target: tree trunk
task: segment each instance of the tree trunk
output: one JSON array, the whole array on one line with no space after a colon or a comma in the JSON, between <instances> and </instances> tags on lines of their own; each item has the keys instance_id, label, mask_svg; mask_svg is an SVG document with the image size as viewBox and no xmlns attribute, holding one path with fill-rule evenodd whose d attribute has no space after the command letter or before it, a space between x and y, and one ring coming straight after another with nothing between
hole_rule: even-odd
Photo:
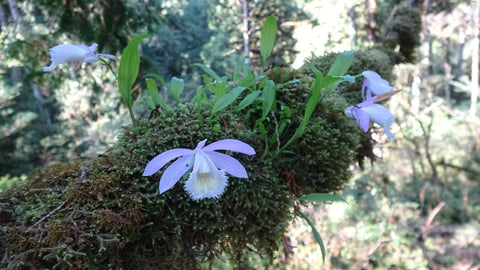
<instances>
[{"instance_id":1,"label":"tree trunk","mask_svg":"<svg viewBox=\"0 0 480 270\"><path fill-rule=\"evenodd\" d=\"M372 42L376 42L377 41L377 37L376 32L377 28L375 16L377 7L376 0L366 0L366 14L367 24L366 28L367 32L367 37L368 41Z\"/></svg>"},{"instance_id":2,"label":"tree trunk","mask_svg":"<svg viewBox=\"0 0 480 270\"><path fill-rule=\"evenodd\" d=\"M351 25L352 29L352 31L350 35L350 39L352 40L352 45L354 46L356 45L357 29L355 12L355 8L357 6L355 6L351 8L350 8L348 12L349 21Z\"/></svg>"},{"instance_id":3,"label":"tree trunk","mask_svg":"<svg viewBox=\"0 0 480 270\"><path fill-rule=\"evenodd\" d=\"M474 121L475 119L477 102L479 93L479 48L480 44L479 39L479 6L478 0L473 3L472 18L472 30L473 34L472 47L473 49L472 53L471 82L471 103L469 115L470 121Z\"/></svg>"},{"instance_id":4,"label":"tree trunk","mask_svg":"<svg viewBox=\"0 0 480 270\"><path fill-rule=\"evenodd\" d=\"M8 2L9 6L13 21L16 22L17 22L20 16L19 14L17 2L16 0L8 0Z\"/></svg>"},{"instance_id":5,"label":"tree trunk","mask_svg":"<svg viewBox=\"0 0 480 270\"><path fill-rule=\"evenodd\" d=\"M0 25L1 29L0 30L5 31L7 27L7 20L6 15L3 9L3 7L4 6L0 5Z\"/></svg>"},{"instance_id":6,"label":"tree trunk","mask_svg":"<svg viewBox=\"0 0 480 270\"><path fill-rule=\"evenodd\" d=\"M42 120L47 126L51 126L51 120L50 115L48 110L44 105L45 102L43 96L42 96L38 87L34 82L32 85L32 88L33 94L37 101L38 110L41 118Z\"/></svg>"},{"instance_id":7,"label":"tree trunk","mask_svg":"<svg viewBox=\"0 0 480 270\"><path fill-rule=\"evenodd\" d=\"M462 27L460 27L459 32L459 43L457 49L457 60L455 74L455 78L453 79L457 80L462 76L463 72L462 68L463 60L463 53L465 42L465 29Z\"/></svg>"},{"instance_id":8,"label":"tree trunk","mask_svg":"<svg viewBox=\"0 0 480 270\"><path fill-rule=\"evenodd\" d=\"M243 0L242 2L243 12L243 31L244 45L244 49L245 63L248 64L250 63L249 52L249 42L248 23L248 9L247 0Z\"/></svg>"},{"instance_id":9,"label":"tree trunk","mask_svg":"<svg viewBox=\"0 0 480 270\"><path fill-rule=\"evenodd\" d=\"M450 54L450 47L451 43L449 39L446 39L444 44L445 52L444 60L443 62L443 66L445 77L444 87L445 97L446 100L449 100L451 95L450 88L450 83L452 78L451 74L452 68L449 62Z\"/></svg>"}]
</instances>

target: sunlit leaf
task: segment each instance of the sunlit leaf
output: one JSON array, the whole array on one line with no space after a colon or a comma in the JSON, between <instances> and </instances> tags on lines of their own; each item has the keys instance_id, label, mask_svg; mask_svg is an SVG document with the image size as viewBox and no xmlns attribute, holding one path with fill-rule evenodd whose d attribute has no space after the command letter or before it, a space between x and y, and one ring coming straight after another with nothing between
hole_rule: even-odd
<instances>
[{"instance_id":1,"label":"sunlit leaf","mask_svg":"<svg viewBox=\"0 0 480 270\"><path fill-rule=\"evenodd\" d=\"M260 48L262 59L262 63L265 64L267 59L270 55L273 49L275 41L277 28L277 21L275 17L273 16L269 16L265 21L264 23L261 31Z\"/></svg>"},{"instance_id":2,"label":"sunlit leaf","mask_svg":"<svg viewBox=\"0 0 480 270\"><path fill-rule=\"evenodd\" d=\"M131 107L132 103L132 99L130 91L137 77L139 69L140 57L139 53L138 48L139 43L144 39L149 36L146 34L140 34L131 40L127 46L122 53L118 74L118 81L119 89L121 93L123 99L127 106Z\"/></svg>"},{"instance_id":3,"label":"sunlit leaf","mask_svg":"<svg viewBox=\"0 0 480 270\"><path fill-rule=\"evenodd\" d=\"M184 89L184 80L173 76L170 82L170 87L168 88L172 95L173 95L177 102L180 102L180 95L183 91Z\"/></svg>"},{"instance_id":4,"label":"sunlit leaf","mask_svg":"<svg viewBox=\"0 0 480 270\"><path fill-rule=\"evenodd\" d=\"M258 96L263 92L259 90L257 90L249 94L241 101L237 107L237 109L243 109L248 106L256 100Z\"/></svg>"},{"instance_id":5,"label":"sunlit leaf","mask_svg":"<svg viewBox=\"0 0 480 270\"><path fill-rule=\"evenodd\" d=\"M335 61L327 74L327 75L334 76L341 76L346 74L350 67L353 61L354 53L353 51L347 51L349 52L345 52L338 55Z\"/></svg>"}]
</instances>

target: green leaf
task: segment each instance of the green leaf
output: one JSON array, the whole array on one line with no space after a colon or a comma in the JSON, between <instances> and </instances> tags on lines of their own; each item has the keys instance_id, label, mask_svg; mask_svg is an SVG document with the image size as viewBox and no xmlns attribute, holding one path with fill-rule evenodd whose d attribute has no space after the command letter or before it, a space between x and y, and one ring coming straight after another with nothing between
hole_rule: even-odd
<instances>
[{"instance_id":1,"label":"green leaf","mask_svg":"<svg viewBox=\"0 0 480 270\"><path fill-rule=\"evenodd\" d=\"M216 80L220 80L221 79L219 75L214 72L213 70L202 64L198 63L197 63L193 65L199 67L202 69L202 70Z\"/></svg>"},{"instance_id":2,"label":"green leaf","mask_svg":"<svg viewBox=\"0 0 480 270\"><path fill-rule=\"evenodd\" d=\"M302 122L288 142L282 147L282 150L289 146L290 144L302 135L305 131L306 127L313 112L316 106L321 93L323 77L320 72L316 74L318 75L316 79L312 84L311 89L311 94L309 99L307 103L304 115Z\"/></svg>"},{"instance_id":3,"label":"green leaf","mask_svg":"<svg viewBox=\"0 0 480 270\"><path fill-rule=\"evenodd\" d=\"M261 31L260 48L262 59L262 63L265 64L267 59L270 55L273 49L275 41L277 28L277 21L275 17L273 16L269 16L265 21L264 23Z\"/></svg>"},{"instance_id":4,"label":"green leaf","mask_svg":"<svg viewBox=\"0 0 480 270\"><path fill-rule=\"evenodd\" d=\"M262 118L266 117L272 107L275 100L275 97L276 91L274 82L271 80L267 80L263 89L262 94Z\"/></svg>"},{"instance_id":5,"label":"green leaf","mask_svg":"<svg viewBox=\"0 0 480 270\"><path fill-rule=\"evenodd\" d=\"M148 78L147 80L146 78L147 87L149 94L154 103L155 106L158 105L160 106L167 111L169 111L169 108L167 104L160 98L158 89L155 83L154 79Z\"/></svg>"},{"instance_id":6,"label":"green leaf","mask_svg":"<svg viewBox=\"0 0 480 270\"><path fill-rule=\"evenodd\" d=\"M305 219L312 229L312 231L316 240L320 247L322 255L323 263L325 262L325 249L323 241L320 235L316 229L314 224L305 214L300 211L299 212L301 217Z\"/></svg>"},{"instance_id":7,"label":"green leaf","mask_svg":"<svg viewBox=\"0 0 480 270\"><path fill-rule=\"evenodd\" d=\"M126 105L131 108L132 104L132 99L130 91L137 77L139 69L140 57L139 53L138 48L139 43L144 39L149 36L146 34L140 34L132 39L122 53L120 63L118 74L118 81L119 89Z\"/></svg>"},{"instance_id":8,"label":"green leaf","mask_svg":"<svg viewBox=\"0 0 480 270\"><path fill-rule=\"evenodd\" d=\"M353 51L347 51L349 52L342 53L338 55L335 61L327 74L327 75L334 76L341 76L346 74L350 67L353 61L354 53Z\"/></svg>"},{"instance_id":9,"label":"green leaf","mask_svg":"<svg viewBox=\"0 0 480 270\"><path fill-rule=\"evenodd\" d=\"M195 104L199 104L203 101L201 100L206 100L207 98L205 91L205 88L201 86L198 86L196 92L195 96L193 97L191 102Z\"/></svg>"},{"instance_id":10,"label":"green leaf","mask_svg":"<svg viewBox=\"0 0 480 270\"><path fill-rule=\"evenodd\" d=\"M313 193L297 198L297 199L302 201L317 202L337 201L342 201L348 204L348 202L341 198L337 196L329 194L321 193Z\"/></svg>"},{"instance_id":11,"label":"green leaf","mask_svg":"<svg viewBox=\"0 0 480 270\"><path fill-rule=\"evenodd\" d=\"M241 101L237 107L239 110L243 109L255 101L258 96L263 92L259 90L257 90L249 94Z\"/></svg>"},{"instance_id":12,"label":"green leaf","mask_svg":"<svg viewBox=\"0 0 480 270\"><path fill-rule=\"evenodd\" d=\"M173 76L170 82L170 86L168 89L174 97L176 101L180 103L180 94L183 92L184 88L184 80Z\"/></svg>"},{"instance_id":13,"label":"green leaf","mask_svg":"<svg viewBox=\"0 0 480 270\"><path fill-rule=\"evenodd\" d=\"M245 90L245 87L235 87L216 101L212 109L212 114L214 114L219 111L225 108L236 100L241 93Z\"/></svg>"},{"instance_id":14,"label":"green leaf","mask_svg":"<svg viewBox=\"0 0 480 270\"><path fill-rule=\"evenodd\" d=\"M216 81L218 82L211 83L207 85L207 88L214 93L215 97L216 100L221 99L219 98L223 97L227 90L226 83L225 81Z\"/></svg>"},{"instance_id":15,"label":"green leaf","mask_svg":"<svg viewBox=\"0 0 480 270\"><path fill-rule=\"evenodd\" d=\"M138 48L139 43L149 35L145 34L140 34L132 39L122 53L117 79L120 93L121 93L123 101L124 101L128 108L130 116L132 120L133 125L136 126L136 121L133 113L132 106L133 101L132 97L131 92L132 87L136 80L138 74L140 61L140 57L139 53Z\"/></svg>"}]
</instances>

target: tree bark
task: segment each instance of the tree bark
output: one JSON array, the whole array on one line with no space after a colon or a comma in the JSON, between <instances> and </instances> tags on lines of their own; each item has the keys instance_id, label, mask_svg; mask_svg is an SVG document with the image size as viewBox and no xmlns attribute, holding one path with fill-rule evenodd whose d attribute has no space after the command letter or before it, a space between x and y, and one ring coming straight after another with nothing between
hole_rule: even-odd
<instances>
[{"instance_id":1,"label":"tree bark","mask_svg":"<svg viewBox=\"0 0 480 270\"><path fill-rule=\"evenodd\" d=\"M457 80L462 76L463 72L462 68L463 60L463 53L465 42L465 30L462 25L459 30L459 43L457 49L457 60L455 74L455 78L453 79Z\"/></svg>"},{"instance_id":2,"label":"tree bark","mask_svg":"<svg viewBox=\"0 0 480 270\"><path fill-rule=\"evenodd\" d=\"M244 49L245 63L248 64L250 63L250 58L248 57L250 52L249 49L249 42L248 23L248 9L247 0L243 0L242 2L243 14L243 31L244 45Z\"/></svg>"},{"instance_id":3,"label":"tree bark","mask_svg":"<svg viewBox=\"0 0 480 270\"><path fill-rule=\"evenodd\" d=\"M45 102L43 96L42 96L38 87L34 82L32 85L32 88L33 94L37 101L38 110L42 120L47 126L51 126L51 120L50 115L48 110L44 105Z\"/></svg>"},{"instance_id":4,"label":"tree bark","mask_svg":"<svg viewBox=\"0 0 480 270\"><path fill-rule=\"evenodd\" d=\"M377 28L375 16L376 12L377 6L376 0L366 0L366 14L367 24L366 28L367 32L367 37L368 41L372 42L376 42L377 41L377 37L376 32Z\"/></svg>"},{"instance_id":5,"label":"tree bark","mask_svg":"<svg viewBox=\"0 0 480 270\"><path fill-rule=\"evenodd\" d=\"M352 41L353 46L355 46L357 42L356 38L357 36L357 29L355 11L356 6L353 7L348 10L348 15L349 19L352 29L352 31L350 35L350 38Z\"/></svg>"},{"instance_id":6,"label":"tree bark","mask_svg":"<svg viewBox=\"0 0 480 270\"><path fill-rule=\"evenodd\" d=\"M473 35L472 44L472 50L471 83L471 104L469 114L470 121L474 122L476 113L477 102L479 94L479 48L480 44L479 39L479 2L478 0L472 3L472 31Z\"/></svg>"},{"instance_id":7,"label":"tree bark","mask_svg":"<svg viewBox=\"0 0 480 270\"><path fill-rule=\"evenodd\" d=\"M16 22L17 22L20 16L18 8L17 1L15 0L8 0L8 2L9 6L13 21Z\"/></svg>"},{"instance_id":8,"label":"tree bark","mask_svg":"<svg viewBox=\"0 0 480 270\"><path fill-rule=\"evenodd\" d=\"M1 26L0 30L5 31L5 30L7 27L7 20L6 15L3 9L3 7L4 6L0 5L0 28Z\"/></svg>"}]
</instances>

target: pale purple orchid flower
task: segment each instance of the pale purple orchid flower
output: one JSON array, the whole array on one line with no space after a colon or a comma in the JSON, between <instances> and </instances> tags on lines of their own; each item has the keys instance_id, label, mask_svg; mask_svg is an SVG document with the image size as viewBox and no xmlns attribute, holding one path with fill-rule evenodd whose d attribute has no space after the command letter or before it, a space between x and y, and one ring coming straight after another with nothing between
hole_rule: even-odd
<instances>
[{"instance_id":1,"label":"pale purple orchid flower","mask_svg":"<svg viewBox=\"0 0 480 270\"><path fill-rule=\"evenodd\" d=\"M173 159L179 158L171 164L164 172L160 180L159 189L160 194L170 189L186 172L192 168L189 178L185 183L185 189L194 200L206 198L217 198L222 195L227 184L227 179L226 172L235 177L242 178L248 178L246 170L238 160L223 153L215 152L217 150L227 150L234 151L249 155L254 155L255 151L251 146L241 141L233 139L226 139L215 142L205 146L206 139L197 144L194 150L182 148L171 149L158 155L148 163L142 175L147 176L152 175Z\"/></svg>"},{"instance_id":2,"label":"pale purple orchid flower","mask_svg":"<svg viewBox=\"0 0 480 270\"><path fill-rule=\"evenodd\" d=\"M369 70L362 72L364 79L362 87L362 96L364 101L370 99L372 96L372 92L374 95L378 95L393 91L394 87L390 86L389 82L385 80L377 73L373 71L367 71Z\"/></svg>"},{"instance_id":3,"label":"pale purple orchid flower","mask_svg":"<svg viewBox=\"0 0 480 270\"><path fill-rule=\"evenodd\" d=\"M113 59L118 59L113 55L100 53L96 54L94 52L98 45L97 43L94 43L88 47L83 44L78 45L66 44L56 45L50 49L51 63L49 66L42 67L44 72L50 72L54 70L57 66L66 62L72 62L74 61L88 63L94 63L98 61L98 56L104 56Z\"/></svg>"},{"instance_id":4,"label":"pale purple orchid flower","mask_svg":"<svg viewBox=\"0 0 480 270\"><path fill-rule=\"evenodd\" d=\"M395 122L395 118L386 107L375 103L375 97L372 97L363 102L356 105L348 107L345 111L345 114L349 117L356 119L358 124L361 129L366 133L369 128L370 124L370 120L371 120L379 124L383 128L385 133L390 140L396 137L390 132L390 126Z\"/></svg>"}]
</instances>

